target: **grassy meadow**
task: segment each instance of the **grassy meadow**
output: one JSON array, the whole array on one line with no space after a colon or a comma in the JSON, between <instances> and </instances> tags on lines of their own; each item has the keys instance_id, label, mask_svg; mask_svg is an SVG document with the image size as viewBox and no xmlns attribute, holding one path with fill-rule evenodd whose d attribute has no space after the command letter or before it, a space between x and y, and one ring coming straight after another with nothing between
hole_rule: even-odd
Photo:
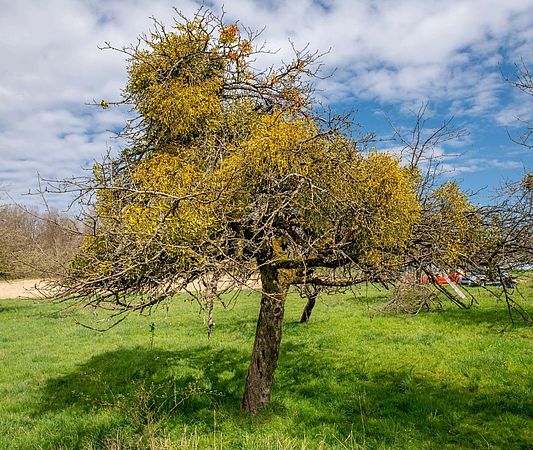
<instances>
[{"instance_id":1,"label":"grassy meadow","mask_svg":"<svg viewBox=\"0 0 533 450\"><path fill-rule=\"evenodd\" d=\"M479 305L465 312L445 303L443 310L412 316L377 312L389 293L364 286L357 291L325 297L318 301L309 324L297 323L305 302L295 292L288 297L281 351L270 408L254 418L240 411L240 402L254 336L259 296L255 293L242 293L234 307L216 312L214 336L209 340L197 305L178 297L168 309L161 307L147 316L132 316L108 332L99 333L80 326L77 322L105 327L102 314L95 318L90 309L65 309L65 305L23 300L0 300L0 449L404 449L533 449L533 329L519 320L511 327L504 306L479 293ZM533 314L533 286L522 286L522 303Z\"/></svg>"}]
</instances>

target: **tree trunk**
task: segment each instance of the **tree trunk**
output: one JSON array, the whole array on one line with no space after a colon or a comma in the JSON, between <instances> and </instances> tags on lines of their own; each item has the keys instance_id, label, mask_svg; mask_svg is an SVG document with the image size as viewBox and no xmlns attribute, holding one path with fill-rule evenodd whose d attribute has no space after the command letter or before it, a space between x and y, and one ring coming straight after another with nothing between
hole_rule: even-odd
<instances>
[{"instance_id":1,"label":"tree trunk","mask_svg":"<svg viewBox=\"0 0 533 450\"><path fill-rule=\"evenodd\" d=\"M317 294L311 294L308 296L308 300L306 305L303 311L300 321L300 323L304 323L308 322L311 315L313 309L315 305Z\"/></svg>"},{"instance_id":2,"label":"tree trunk","mask_svg":"<svg viewBox=\"0 0 533 450\"><path fill-rule=\"evenodd\" d=\"M262 291L261 307L257 323L255 339L242 402L243 409L254 415L269 404L274 374L277 364L281 339L284 308L288 285L283 279L279 271L265 266L261 271Z\"/></svg>"}]
</instances>

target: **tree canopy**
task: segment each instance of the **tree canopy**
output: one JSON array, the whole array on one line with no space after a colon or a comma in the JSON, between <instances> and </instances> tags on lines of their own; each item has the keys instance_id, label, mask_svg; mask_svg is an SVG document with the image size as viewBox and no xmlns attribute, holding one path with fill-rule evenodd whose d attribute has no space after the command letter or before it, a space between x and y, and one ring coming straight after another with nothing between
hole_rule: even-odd
<instances>
[{"instance_id":1,"label":"tree canopy","mask_svg":"<svg viewBox=\"0 0 533 450\"><path fill-rule=\"evenodd\" d=\"M343 266L378 275L394 265L396 255L400 254L420 213L415 191L416 173L400 166L397 157L377 152L363 153L342 123L317 116L307 78L314 73L315 54L296 52L294 62L262 72L252 69L254 33L248 32L244 38L236 24L225 25L216 17L207 12L192 19L179 21L170 32L156 21L154 30L143 38L143 46L121 49L129 55L129 81L122 95L138 115L122 132L129 145L118 157L94 167L95 208L97 215L94 234L86 239L84 250L76 262L76 277L115 293L128 294L140 288L152 295L166 284L172 292L200 276L216 272L242 282L264 265L273 265L278 269L298 269L293 275L295 281L306 282L315 267L336 268Z\"/></svg>"}]
</instances>

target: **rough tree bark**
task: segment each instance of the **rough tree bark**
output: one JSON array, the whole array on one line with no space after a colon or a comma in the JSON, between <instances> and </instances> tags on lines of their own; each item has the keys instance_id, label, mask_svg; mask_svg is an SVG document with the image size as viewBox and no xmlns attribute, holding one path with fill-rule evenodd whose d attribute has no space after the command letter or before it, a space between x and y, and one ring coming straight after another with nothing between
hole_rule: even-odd
<instances>
[{"instance_id":1,"label":"rough tree bark","mask_svg":"<svg viewBox=\"0 0 533 450\"><path fill-rule=\"evenodd\" d=\"M281 339L285 300L287 295L288 285L281 271L268 267L261 268L262 293L261 306L256 331L255 339L242 402L243 409L254 415L269 404L274 374L277 364Z\"/></svg>"}]
</instances>

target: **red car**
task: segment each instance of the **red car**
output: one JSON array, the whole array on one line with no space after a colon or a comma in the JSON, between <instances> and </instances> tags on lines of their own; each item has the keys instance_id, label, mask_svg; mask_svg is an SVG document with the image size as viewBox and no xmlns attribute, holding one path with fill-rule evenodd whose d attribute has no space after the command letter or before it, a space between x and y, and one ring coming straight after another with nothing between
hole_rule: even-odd
<instances>
[{"instance_id":1,"label":"red car","mask_svg":"<svg viewBox=\"0 0 533 450\"><path fill-rule=\"evenodd\" d=\"M434 276L436 283L440 285L444 285L448 284L448 282L445 277L445 276L439 273L435 273ZM456 272L447 275L448 280L452 282L452 283L456 283L461 279L462 275ZM421 280L422 284L426 284L431 281L428 275L423 275Z\"/></svg>"}]
</instances>

